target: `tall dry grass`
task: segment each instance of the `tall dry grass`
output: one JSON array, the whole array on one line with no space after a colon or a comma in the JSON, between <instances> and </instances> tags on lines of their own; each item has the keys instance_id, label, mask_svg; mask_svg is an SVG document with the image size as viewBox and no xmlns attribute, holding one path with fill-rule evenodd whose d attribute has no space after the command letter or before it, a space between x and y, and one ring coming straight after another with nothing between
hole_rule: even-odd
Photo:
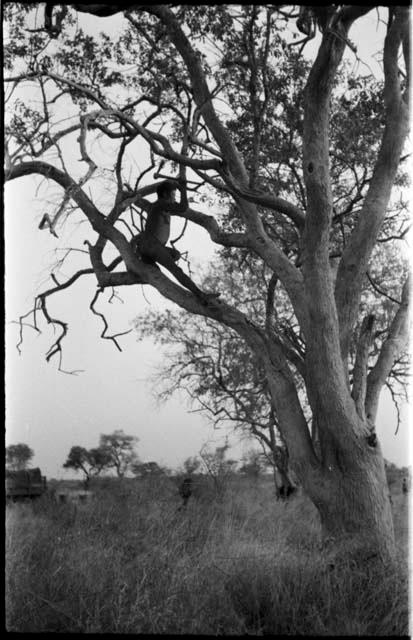
<instances>
[{"instance_id":1,"label":"tall dry grass","mask_svg":"<svg viewBox=\"0 0 413 640\"><path fill-rule=\"evenodd\" d=\"M177 511L180 501L173 484L162 482L112 484L101 490L91 505L76 508L69 504L57 505L46 498L31 504L13 504L6 508L6 621L8 631L29 632L138 633L157 634L212 634L377 635L408 635L406 539L401 537L400 561L397 570L340 567L330 570L318 550L318 524L315 510L307 499L299 494L288 503L275 502L270 482L249 483L236 480L219 501L201 495L190 499L186 510ZM401 511L407 507L404 495L394 500L400 529L406 524Z\"/></svg>"}]
</instances>

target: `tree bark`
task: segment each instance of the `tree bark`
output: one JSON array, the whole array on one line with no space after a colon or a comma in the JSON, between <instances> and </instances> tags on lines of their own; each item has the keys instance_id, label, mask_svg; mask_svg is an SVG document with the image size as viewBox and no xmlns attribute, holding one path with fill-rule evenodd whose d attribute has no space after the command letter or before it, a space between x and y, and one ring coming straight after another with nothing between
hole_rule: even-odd
<instances>
[{"instance_id":1,"label":"tree bark","mask_svg":"<svg viewBox=\"0 0 413 640\"><path fill-rule=\"evenodd\" d=\"M355 456L353 470L326 469L324 473L324 488L329 496L327 500L313 494L313 501L320 515L323 539L325 543L333 543L334 553L361 561L373 556L388 562L393 560L396 553L393 522L383 459L380 450L373 452L364 452L364 455Z\"/></svg>"}]
</instances>

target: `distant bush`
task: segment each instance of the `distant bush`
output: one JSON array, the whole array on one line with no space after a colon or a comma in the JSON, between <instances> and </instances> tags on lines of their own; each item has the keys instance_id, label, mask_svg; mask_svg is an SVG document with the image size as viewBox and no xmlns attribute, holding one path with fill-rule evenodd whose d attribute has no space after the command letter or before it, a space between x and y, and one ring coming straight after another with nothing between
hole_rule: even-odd
<instances>
[{"instance_id":1,"label":"distant bush","mask_svg":"<svg viewBox=\"0 0 413 640\"><path fill-rule=\"evenodd\" d=\"M271 479L261 479L256 483L240 477L230 484L222 500L191 498L185 511L178 511L181 499L172 480L165 477L106 482L97 487L94 500L86 508L68 504L57 505L45 497L32 504L12 504L6 511L6 620L8 632L37 632L230 635L294 634L300 635L407 635L408 607L407 573L402 555L397 573L383 568L329 568L318 550L319 524L314 506L302 495L295 496L288 504L274 501ZM398 527L404 527L404 521L400 510ZM395 507L405 508L401 496Z\"/></svg>"},{"instance_id":2,"label":"distant bush","mask_svg":"<svg viewBox=\"0 0 413 640\"><path fill-rule=\"evenodd\" d=\"M401 491L403 478L408 476L408 470L405 468L399 468L394 464L390 462L386 461L385 465L386 469L386 476L389 488L393 491L397 492Z\"/></svg>"}]
</instances>

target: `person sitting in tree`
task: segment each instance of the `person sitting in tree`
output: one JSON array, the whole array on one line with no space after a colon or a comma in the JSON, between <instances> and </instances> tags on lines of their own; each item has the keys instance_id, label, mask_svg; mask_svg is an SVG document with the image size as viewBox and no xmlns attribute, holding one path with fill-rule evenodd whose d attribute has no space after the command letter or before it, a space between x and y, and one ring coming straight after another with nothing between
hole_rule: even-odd
<instances>
[{"instance_id":1,"label":"person sitting in tree","mask_svg":"<svg viewBox=\"0 0 413 640\"><path fill-rule=\"evenodd\" d=\"M178 188L177 183L171 180L166 180L156 186L157 200L151 205L143 232L133 238L133 242L139 253L143 262L154 265L158 263L166 268L178 281L182 285L204 301L218 297L220 293L206 293L200 290L176 263L182 255L175 248L166 246L170 235L170 222L171 214L185 212L188 207L186 192L185 188L181 188L181 202L176 204L175 195Z\"/></svg>"}]
</instances>

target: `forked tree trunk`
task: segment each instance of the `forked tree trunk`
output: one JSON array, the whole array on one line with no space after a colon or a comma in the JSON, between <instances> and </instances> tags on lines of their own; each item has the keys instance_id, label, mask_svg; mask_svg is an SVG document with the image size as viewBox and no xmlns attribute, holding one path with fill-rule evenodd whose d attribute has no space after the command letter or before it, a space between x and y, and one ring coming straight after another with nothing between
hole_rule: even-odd
<instances>
[{"instance_id":1,"label":"forked tree trunk","mask_svg":"<svg viewBox=\"0 0 413 640\"><path fill-rule=\"evenodd\" d=\"M261 350L260 355L266 367L272 399L280 417L279 426L288 449L290 466L308 496L316 507L320 516L322 537L322 543L330 548L332 556L342 555L348 558L380 558L389 562L395 555L395 545L393 523L384 463L380 446L376 437L369 438L370 425L362 423L356 412L354 425L342 410L349 398L345 397L335 411L331 405L323 409L319 405L316 421L320 436L320 447L314 448L309 428L300 409L292 378L288 380L288 372L274 365L270 358L271 349ZM328 380L318 383L324 390L328 389ZM314 387L309 385L315 397Z\"/></svg>"}]
</instances>

